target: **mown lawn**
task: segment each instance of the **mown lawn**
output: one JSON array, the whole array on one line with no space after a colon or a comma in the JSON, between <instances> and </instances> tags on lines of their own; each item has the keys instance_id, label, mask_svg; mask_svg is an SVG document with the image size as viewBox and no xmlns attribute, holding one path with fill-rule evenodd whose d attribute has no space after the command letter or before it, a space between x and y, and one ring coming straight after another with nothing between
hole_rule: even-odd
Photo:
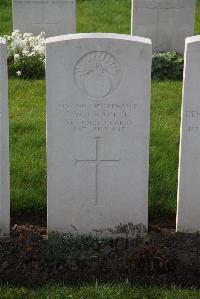
<instances>
[{"instance_id":1,"label":"mown lawn","mask_svg":"<svg viewBox=\"0 0 200 299\"><path fill-rule=\"evenodd\" d=\"M44 81L27 81L12 79L9 82L10 129L10 146L11 168L11 193L12 213L17 213L46 214L46 175L45 122L45 85ZM151 127L150 162L150 188L149 192L150 212L151 216L162 215L175 212L176 204L177 174L179 135L181 96L182 82L158 82L154 81L152 84L152 104Z\"/></svg>"},{"instance_id":2,"label":"mown lawn","mask_svg":"<svg viewBox=\"0 0 200 299\"><path fill-rule=\"evenodd\" d=\"M14 79L9 79L10 131L11 198L12 215L21 214L46 215L46 175L45 122L45 81L26 81ZM151 218L175 213L176 207L177 175L178 161L179 132L180 120L181 90L182 86L182 82L158 82L154 81L152 84L152 104L151 127L150 160L149 209ZM78 30L83 32L98 31L128 33L130 32L130 22L131 0L77 0L77 10ZM0 4L0 34L10 33L12 28L11 15L11 0L0 0L5 5ZM198 0L197 19L196 28L200 30L200 0Z\"/></svg>"},{"instance_id":3,"label":"mown lawn","mask_svg":"<svg viewBox=\"0 0 200 299\"><path fill-rule=\"evenodd\" d=\"M129 34L131 29L131 0L77 0L77 32L112 32ZM0 35L9 34L12 32L12 0L0 0ZM200 0L196 0L197 2L195 33L200 35Z\"/></svg>"},{"instance_id":4,"label":"mown lawn","mask_svg":"<svg viewBox=\"0 0 200 299\"><path fill-rule=\"evenodd\" d=\"M45 136L45 81L29 81L9 79L9 88L10 128L10 154L11 176L11 215L46 215L46 159ZM151 131L150 154L150 171L149 198L150 214L153 218L175 213L176 203L178 157L181 97L182 82L159 82L153 81L152 88ZM37 290L7 286L0 286L0 298L39 298L100 299L111 299L115 298L124 299L128 298L141 299L173 299L200 298L200 292L195 290L187 290L154 288L131 287L123 285L106 285L70 288L62 286L55 286L51 285ZM130 33L130 14L131 0L77 0L77 28L79 32L89 32L93 31L126 33ZM0 35L12 33L11 0L0 0ZM197 1L196 33L200 33L200 0Z\"/></svg>"},{"instance_id":5,"label":"mown lawn","mask_svg":"<svg viewBox=\"0 0 200 299\"><path fill-rule=\"evenodd\" d=\"M22 299L20 298L33 299L35 298L40 299L53 299L57 298L70 299L112 299L116 298L121 299L191 299L200 298L200 291L194 290L182 290L174 288L169 289L153 288L131 287L124 285L107 285L79 287L74 288L62 286L53 286L49 286L35 290L23 288L4 287L0 287L0 293L1 299Z\"/></svg>"},{"instance_id":6,"label":"mown lawn","mask_svg":"<svg viewBox=\"0 0 200 299\"><path fill-rule=\"evenodd\" d=\"M45 81L24 81L15 79L17 80L9 80L9 93L10 127L10 158L11 180L11 209L13 214L23 214L25 213L34 215L39 213L45 215L46 211L46 166L45 129Z\"/></svg>"}]
</instances>

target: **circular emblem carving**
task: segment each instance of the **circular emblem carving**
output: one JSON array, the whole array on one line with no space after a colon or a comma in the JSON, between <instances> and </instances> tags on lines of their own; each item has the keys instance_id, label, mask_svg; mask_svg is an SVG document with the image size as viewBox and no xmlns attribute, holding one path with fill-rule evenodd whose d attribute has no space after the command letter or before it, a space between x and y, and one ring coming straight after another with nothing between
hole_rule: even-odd
<instances>
[{"instance_id":1,"label":"circular emblem carving","mask_svg":"<svg viewBox=\"0 0 200 299\"><path fill-rule=\"evenodd\" d=\"M121 80L121 69L119 61L111 54L107 52L103 51L93 51L95 52L90 52L86 54L80 58L75 66L74 73L74 79L77 86L80 90L92 97L97 98L103 98L107 96L112 92L118 87Z\"/></svg>"}]
</instances>

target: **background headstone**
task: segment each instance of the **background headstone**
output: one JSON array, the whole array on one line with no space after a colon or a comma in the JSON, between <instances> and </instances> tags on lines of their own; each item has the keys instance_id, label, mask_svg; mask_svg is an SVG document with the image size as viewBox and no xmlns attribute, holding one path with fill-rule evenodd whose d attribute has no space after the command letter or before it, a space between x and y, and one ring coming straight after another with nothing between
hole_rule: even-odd
<instances>
[{"instance_id":1,"label":"background headstone","mask_svg":"<svg viewBox=\"0 0 200 299\"><path fill-rule=\"evenodd\" d=\"M142 38L115 34L79 34L47 39L47 132L48 140L47 144L48 152L48 231L54 231L86 234L90 233L94 234L98 233L102 236L119 234L126 231L133 236L137 233L143 233L147 229L148 199L148 188L150 107L151 64L152 48L150 40Z\"/></svg>"},{"instance_id":2,"label":"background headstone","mask_svg":"<svg viewBox=\"0 0 200 299\"><path fill-rule=\"evenodd\" d=\"M10 201L9 178L9 143L8 136L9 138L8 117L8 88L7 79L8 81L7 72L7 54L6 47L4 39L0 38L0 237L2 237L9 234L10 220Z\"/></svg>"},{"instance_id":3,"label":"background headstone","mask_svg":"<svg viewBox=\"0 0 200 299\"><path fill-rule=\"evenodd\" d=\"M76 0L13 0L13 24L14 30L19 29L23 33L27 32L36 35L40 34L42 32L46 32L46 37L67 34L76 32Z\"/></svg>"},{"instance_id":4,"label":"background headstone","mask_svg":"<svg viewBox=\"0 0 200 299\"><path fill-rule=\"evenodd\" d=\"M153 52L160 52L175 51L179 53L184 53L185 38L194 35L195 11L196 0L132 0L132 34L134 35L143 36L151 39L153 47Z\"/></svg>"},{"instance_id":5,"label":"background headstone","mask_svg":"<svg viewBox=\"0 0 200 299\"><path fill-rule=\"evenodd\" d=\"M177 231L191 232L200 231L200 36L186 38L185 60L184 81L183 93L182 114L180 149L179 175L178 198L177 221Z\"/></svg>"}]
</instances>

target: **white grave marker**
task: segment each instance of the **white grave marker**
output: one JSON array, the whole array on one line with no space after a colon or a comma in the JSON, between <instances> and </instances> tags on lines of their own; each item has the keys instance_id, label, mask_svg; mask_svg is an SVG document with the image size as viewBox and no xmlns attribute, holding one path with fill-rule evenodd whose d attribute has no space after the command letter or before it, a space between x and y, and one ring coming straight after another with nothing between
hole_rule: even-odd
<instances>
[{"instance_id":1,"label":"white grave marker","mask_svg":"<svg viewBox=\"0 0 200 299\"><path fill-rule=\"evenodd\" d=\"M143 38L113 34L102 34L78 34L47 39L47 105L48 191L48 231L71 232L85 234L116 235L126 230L133 236L139 233L143 233L147 230L148 198L148 177L149 129L151 70L151 63L152 49L150 40Z\"/></svg>"},{"instance_id":2,"label":"white grave marker","mask_svg":"<svg viewBox=\"0 0 200 299\"><path fill-rule=\"evenodd\" d=\"M36 35L40 34L42 32L46 32L46 37L67 34L76 32L76 0L13 0L13 23L14 29L19 29L23 33L27 32Z\"/></svg>"},{"instance_id":3,"label":"white grave marker","mask_svg":"<svg viewBox=\"0 0 200 299\"><path fill-rule=\"evenodd\" d=\"M152 39L153 49L154 52L158 52L175 51L183 54L184 50L185 38L194 34L195 10L196 0L132 0L132 34L146 37Z\"/></svg>"},{"instance_id":4,"label":"white grave marker","mask_svg":"<svg viewBox=\"0 0 200 299\"><path fill-rule=\"evenodd\" d=\"M182 115L180 150L179 175L178 198L177 221L177 231L190 232L200 231L200 36L195 36L186 39L185 59L184 82L183 92Z\"/></svg>"},{"instance_id":5,"label":"white grave marker","mask_svg":"<svg viewBox=\"0 0 200 299\"><path fill-rule=\"evenodd\" d=\"M5 40L0 37L0 238L9 234L10 222L10 206L9 173L9 143L8 138L9 134L8 121L8 86L7 79L8 81L7 68L7 54Z\"/></svg>"}]
</instances>

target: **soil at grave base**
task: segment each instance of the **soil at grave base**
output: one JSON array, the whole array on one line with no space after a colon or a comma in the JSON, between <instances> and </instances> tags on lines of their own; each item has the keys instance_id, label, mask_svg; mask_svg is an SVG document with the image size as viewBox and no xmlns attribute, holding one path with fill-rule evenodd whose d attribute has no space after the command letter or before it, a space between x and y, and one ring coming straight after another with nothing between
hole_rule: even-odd
<instances>
[{"instance_id":1,"label":"soil at grave base","mask_svg":"<svg viewBox=\"0 0 200 299\"><path fill-rule=\"evenodd\" d=\"M10 239L0 240L0 281L14 284L22 286L30 286L35 287L47 282L86 283L93 282L97 280L102 282L115 281L123 281L127 280L134 283L143 283L152 285L159 284L170 284L187 287L192 286L200 287L200 234L185 234L175 233L175 231L170 225L170 220L165 227L163 223L159 224L152 224L150 227L149 235L142 240L128 241L124 239L120 239L113 241L102 242L86 239L68 240L60 238L49 240L47 242L46 227L27 224L14 225L11 230Z\"/></svg>"}]
</instances>

